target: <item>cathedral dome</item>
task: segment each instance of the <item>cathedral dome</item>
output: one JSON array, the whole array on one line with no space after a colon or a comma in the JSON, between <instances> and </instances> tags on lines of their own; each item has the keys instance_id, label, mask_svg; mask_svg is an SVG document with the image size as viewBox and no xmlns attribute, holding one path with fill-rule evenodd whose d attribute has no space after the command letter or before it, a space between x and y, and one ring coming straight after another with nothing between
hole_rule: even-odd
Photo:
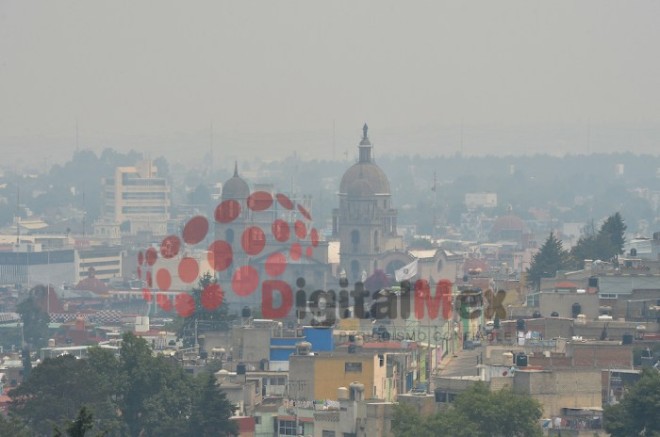
<instances>
[{"instance_id":1,"label":"cathedral dome","mask_svg":"<svg viewBox=\"0 0 660 437\"><path fill-rule=\"evenodd\" d=\"M343 176L340 185L340 194L357 195L361 196L379 194L390 194L390 185L387 177L380 167L372 162L363 163L359 162L349 168Z\"/></svg>"},{"instance_id":2,"label":"cathedral dome","mask_svg":"<svg viewBox=\"0 0 660 437\"><path fill-rule=\"evenodd\" d=\"M390 194L390 185L387 177L381 168L372 161L371 154L372 146L367 135L368 126L365 124L362 130L364 134L359 146L359 161L348 169L343 176L339 188L340 194L345 194L349 196L358 196L362 197L380 194Z\"/></svg>"},{"instance_id":3,"label":"cathedral dome","mask_svg":"<svg viewBox=\"0 0 660 437\"><path fill-rule=\"evenodd\" d=\"M368 180L364 178L362 178L354 181L349 184L348 185L346 192L349 196L356 197L365 197L374 195L374 190Z\"/></svg>"},{"instance_id":4,"label":"cathedral dome","mask_svg":"<svg viewBox=\"0 0 660 437\"><path fill-rule=\"evenodd\" d=\"M244 199L248 198L250 194L250 190L247 182L238 175L237 164L235 164L235 169L233 177L228 180L223 186L222 193L222 200L231 199Z\"/></svg>"}]
</instances>

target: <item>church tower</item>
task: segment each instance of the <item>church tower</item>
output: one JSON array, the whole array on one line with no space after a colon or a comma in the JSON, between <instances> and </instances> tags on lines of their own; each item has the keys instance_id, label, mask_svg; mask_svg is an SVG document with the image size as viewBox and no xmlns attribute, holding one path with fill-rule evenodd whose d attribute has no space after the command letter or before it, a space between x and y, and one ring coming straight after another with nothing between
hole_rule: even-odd
<instances>
[{"instance_id":1,"label":"church tower","mask_svg":"<svg viewBox=\"0 0 660 437\"><path fill-rule=\"evenodd\" d=\"M363 126L363 136L358 146L359 154L358 162L349 168L342 177L339 190L339 207L333 211L333 235L340 240L340 268L351 282L362 280L370 275L377 269L384 269L378 262L385 252L402 248L402 238L396 234L396 225L397 211L391 207L391 194L388 178L379 166L373 160L372 145L368 136L368 125Z\"/></svg>"}]
</instances>

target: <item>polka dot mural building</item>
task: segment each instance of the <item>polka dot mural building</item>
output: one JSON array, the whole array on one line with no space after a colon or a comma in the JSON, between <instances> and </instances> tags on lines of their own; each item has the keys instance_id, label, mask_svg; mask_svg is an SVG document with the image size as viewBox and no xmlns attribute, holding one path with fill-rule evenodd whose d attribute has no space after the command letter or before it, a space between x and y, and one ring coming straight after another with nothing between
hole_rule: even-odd
<instances>
[{"instance_id":1,"label":"polka dot mural building","mask_svg":"<svg viewBox=\"0 0 660 437\"><path fill-rule=\"evenodd\" d=\"M209 273L218 280L202 291L201 302L205 309L212 311L225 303L233 313L246 306L263 309L265 317L286 317L292 311L289 293L295 293L296 279L301 278L320 287L326 287L331 279L327 256L327 243L321 240L312 220L310 198L295 199L266 187L252 191L235 166L234 174L223 186L222 198L214 210L213 217L195 216L186 221L179 235L169 235L160 242L160 247L151 247L139 252L137 259L137 274L144 281L143 298L165 312L174 312L183 317L191 316L196 308L190 291L205 273Z\"/></svg>"}]
</instances>

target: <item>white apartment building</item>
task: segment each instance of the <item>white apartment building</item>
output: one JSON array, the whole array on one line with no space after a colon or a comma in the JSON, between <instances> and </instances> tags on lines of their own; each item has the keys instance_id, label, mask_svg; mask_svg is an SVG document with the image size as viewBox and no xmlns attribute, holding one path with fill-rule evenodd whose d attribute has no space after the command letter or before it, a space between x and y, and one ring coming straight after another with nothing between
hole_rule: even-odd
<instances>
[{"instance_id":1,"label":"white apartment building","mask_svg":"<svg viewBox=\"0 0 660 437\"><path fill-rule=\"evenodd\" d=\"M165 179L158 176L157 169L151 161L143 161L132 167L116 167L114 178L103 178L103 216L98 225L107 228L109 222L121 226L123 232L132 235L142 232L149 232L158 236L167 235L167 222L170 216L170 187Z\"/></svg>"}]
</instances>

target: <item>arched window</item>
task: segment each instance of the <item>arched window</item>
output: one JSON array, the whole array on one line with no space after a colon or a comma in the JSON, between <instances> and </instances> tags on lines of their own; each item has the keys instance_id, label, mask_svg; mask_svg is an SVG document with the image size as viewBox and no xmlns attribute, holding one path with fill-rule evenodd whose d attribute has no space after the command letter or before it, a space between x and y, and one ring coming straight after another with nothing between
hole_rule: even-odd
<instances>
[{"instance_id":1,"label":"arched window","mask_svg":"<svg viewBox=\"0 0 660 437\"><path fill-rule=\"evenodd\" d=\"M353 230L351 233L351 242L356 245L360 243L360 232L357 230Z\"/></svg>"},{"instance_id":2,"label":"arched window","mask_svg":"<svg viewBox=\"0 0 660 437\"><path fill-rule=\"evenodd\" d=\"M375 232L374 230L374 250L375 252L379 252L380 249L379 244L379 234L377 229Z\"/></svg>"}]
</instances>

